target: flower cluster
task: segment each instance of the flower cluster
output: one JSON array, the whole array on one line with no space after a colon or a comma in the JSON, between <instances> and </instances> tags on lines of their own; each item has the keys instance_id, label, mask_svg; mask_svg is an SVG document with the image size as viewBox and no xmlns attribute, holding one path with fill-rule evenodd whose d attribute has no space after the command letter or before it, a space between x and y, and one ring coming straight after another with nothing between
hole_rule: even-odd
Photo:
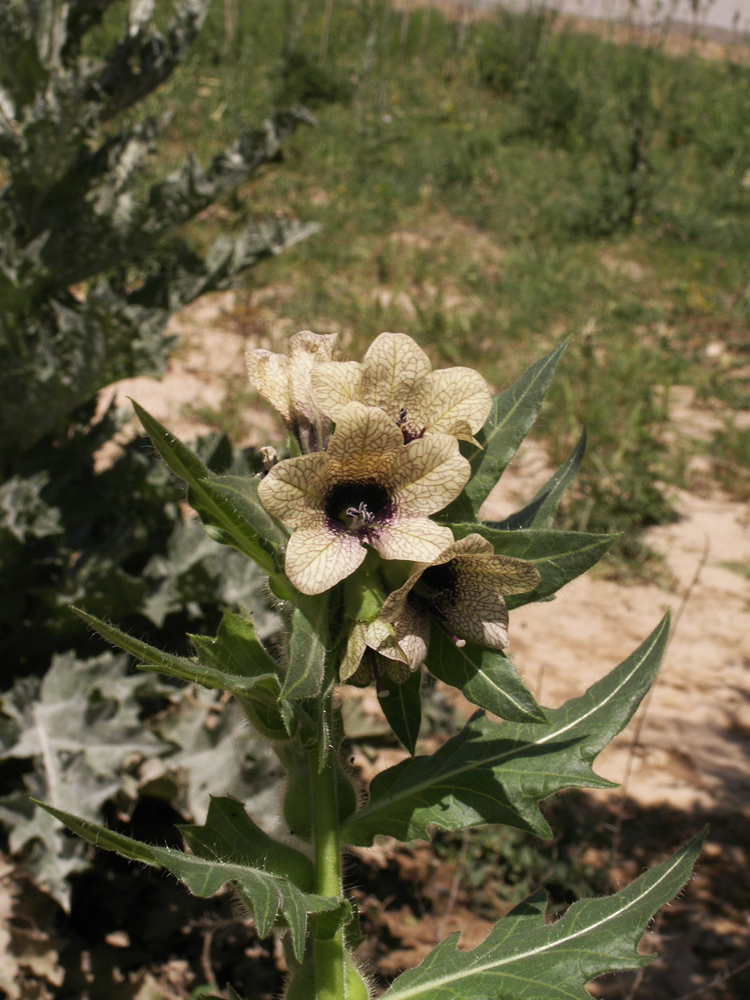
<instances>
[{"instance_id":1,"label":"flower cluster","mask_svg":"<svg viewBox=\"0 0 750 1000\"><path fill-rule=\"evenodd\" d=\"M460 495L470 476L471 466L459 449L458 440L473 441L489 415L492 397L486 382L475 370L459 367L433 371L427 354L404 334L384 333L377 337L360 363L340 359L335 337L303 332L291 338L288 356L257 350L247 355L251 381L280 413L301 455L272 464L257 491L265 510L293 530L286 549L285 572L291 583L305 595L318 595L357 573L371 551L397 568L403 563L414 565L401 576L402 584L388 594L385 585L377 607L353 614L340 670L341 679L363 684L384 671L399 682L421 666L427 655L431 620L448 632L459 645L467 640L498 649L508 645L506 595L534 589L540 577L531 562L495 554L490 543L476 533L455 542L451 529L430 518Z\"/></svg>"}]
</instances>

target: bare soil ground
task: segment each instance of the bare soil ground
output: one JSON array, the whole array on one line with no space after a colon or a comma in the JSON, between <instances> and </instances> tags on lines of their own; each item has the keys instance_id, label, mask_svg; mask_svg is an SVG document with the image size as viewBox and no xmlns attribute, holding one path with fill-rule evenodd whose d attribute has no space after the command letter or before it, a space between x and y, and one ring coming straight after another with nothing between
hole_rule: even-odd
<instances>
[{"instance_id":1,"label":"bare soil ground","mask_svg":"<svg viewBox=\"0 0 750 1000\"><path fill-rule=\"evenodd\" d=\"M672 637L659 680L630 727L600 756L597 771L622 785L620 792L587 793L571 798L570 811L588 843L583 860L604 871L611 887L630 880L709 821L711 828L703 862L683 896L656 924L651 942L661 957L642 974L617 977L592 987L599 996L646 1000L702 996L717 1000L750 994L750 876L748 870L750 803L750 506L707 486L700 496L682 492L676 498L679 519L669 526L650 529L645 540L664 556L667 583L626 585L595 571L571 584L553 602L522 608L511 617L512 655L541 702L553 707L576 695L632 652L670 608L673 614ZM480 942L505 906L489 900L493 886L469 885L464 857L442 861L429 845L408 852L383 845L352 860L365 930L377 933L379 945L362 950L372 969L387 980L400 969L418 962L437 940L454 930L462 930L464 947ZM137 378L114 387L120 401L131 395L183 437L206 429L188 409L197 405L220 406L237 394L244 350L258 343L252 330L239 332L231 318L236 303L233 292L203 298L174 321L183 343L163 382ZM533 439L519 453L488 503L487 516L500 517L530 498L549 473L546 453ZM675 396L673 418L693 434L704 418L687 391ZM247 443L261 444L277 432L268 413L259 407ZM395 751L384 752L369 762L373 770L392 762ZM265 310L270 290L264 288L253 308ZM265 332L283 333L277 318L262 325ZM365 700L363 710L378 716L377 698Z\"/></svg>"}]
</instances>

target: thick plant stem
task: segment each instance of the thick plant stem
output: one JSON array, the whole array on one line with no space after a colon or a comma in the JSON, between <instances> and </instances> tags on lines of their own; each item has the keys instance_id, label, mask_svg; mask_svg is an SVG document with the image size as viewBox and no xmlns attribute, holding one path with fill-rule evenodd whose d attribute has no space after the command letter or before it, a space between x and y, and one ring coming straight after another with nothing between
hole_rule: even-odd
<instances>
[{"instance_id":1,"label":"thick plant stem","mask_svg":"<svg viewBox=\"0 0 750 1000\"><path fill-rule=\"evenodd\" d=\"M327 760L320 770L318 754L310 753L311 780L310 785L313 814L313 832L315 863L315 891L322 896L341 897L341 869L336 772L336 764L333 754L329 753ZM340 928L333 937L321 940L316 937L314 943L316 992L315 1000L344 1000L347 994L345 968L345 949L343 941L343 932Z\"/></svg>"}]
</instances>

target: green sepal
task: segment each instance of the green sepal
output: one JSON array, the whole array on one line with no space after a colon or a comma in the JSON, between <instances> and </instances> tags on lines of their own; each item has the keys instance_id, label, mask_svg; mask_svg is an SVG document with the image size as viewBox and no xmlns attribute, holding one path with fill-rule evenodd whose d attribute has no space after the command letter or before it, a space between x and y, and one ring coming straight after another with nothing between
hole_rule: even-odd
<instances>
[{"instance_id":1,"label":"green sepal","mask_svg":"<svg viewBox=\"0 0 750 1000\"><path fill-rule=\"evenodd\" d=\"M585 427L575 446L563 464L524 507L501 521L494 522L490 521L485 522L489 527L503 531L531 528L541 529L550 527L563 494L576 475L585 453L587 437Z\"/></svg>"},{"instance_id":2,"label":"green sepal","mask_svg":"<svg viewBox=\"0 0 750 1000\"><path fill-rule=\"evenodd\" d=\"M526 529L514 531L504 531L481 524L464 523L451 526L456 540L476 532L492 544L496 554L503 554L532 561L540 574L540 582L533 591L505 596L506 605L510 609L548 598L568 583L588 570L600 560L619 536L615 534L595 534L579 532L556 531L551 529Z\"/></svg>"},{"instance_id":3,"label":"green sepal","mask_svg":"<svg viewBox=\"0 0 750 1000\"><path fill-rule=\"evenodd\" d=\"M279 916L283 916L289 928L295 954L301 958L304 951L308 915L338 909L341 900L303 892L290 880L248 865L203 858L174 849L151 846L42 803L38 804L84 839L97 846L156 868L166 868L196 896L206 898L213 896L227 883L231 884L254 917L259 937L266 937Z\"/></svg>"},{"instance_id":4,"label":"green sepal","mask_svg":"<svg viewBox=\"0 0 750 1000\"><path fill-rule=\"evenodd\" d=\"M192 854L203 859L220 861L230 859L236 863L263 870L269 874L288 879L304 892L312 892L314 881L314 868L311 859L301 852L268 836L248 815L240 801L228 796L217 797L211 796L205 825L181 824L178 828Z\"/></svg>"},{"instance_id":5,"label":"green sepal","mask_svg":"<svg viewBox=\"0 0 750 1000\"><path fill-rule=\"evenodd\" d=\"M519 676L513 664L502 652L485 648L470 642L461 647L457 646L442 629L433 622L427 664L431 673L441 681L460 690L469 702L510 722L545 722L547 717Z\"/></svg>"},{"instance_id":6,"label":"green sepal","mask_svg":"<svg viewBox=\"0 0 750 1000\"><path fill-rule=\"evenodd\" d=\"M558 921L545 922L542 894L537 893L496 923L484 941L472 950L457 951L458 934L451 935L426 956L420 965L399 975L382 996L382 1000L469 1000L522 997L532 1000L591 1000L584 984L602 974L644 967L654 956L638 953L637 946L655 912L678 894L688 880L705 836L705 832L692 839L681 851L647 871L627 887L610 896L576 901Z\"/></svg>"},{"instance_id":7,"label":"green sepal","mask_svg":"<svg viewBox=\"0 0 750 1000\"><path fill-rule=\"evenodd\" d=\"M462 453L471 462L472 476L461 494L435 518L445 523L477 520L481 506L500 478L537 416L557 365L567 345L565 341L530 367L510 388L494 396L488 420L476 436L479 446L461 442Z\"/></svg>"},{"instance_id":8,"label":"green sepal","mask_svg":"<svg viewBox=\"0 0 750 1000\"><path fill-rule=\"evenodd\" d=\"M667 642L669 619L668 614L644 643L622 663L580 696L553 710L547 709L548 723L494 723L478 712L459 733L429 756L417 756L379 773L371 782L369 802L345 821L340 832L344 843L369 847L378 833L404 841L427 837L431 825L454 831L488 823L502 823L548 838L552 833L538 806L539 800L569 787L613 787L613 783L596 775L591 766L598 753L624 728L653 682Z\"/></svg>"},{"instance_id":9,"label":"green sepal","mask_svg":"<svg viewBox=\"0 0 750 1000\"><path fill-rule=\"evenodd\" d=\"M379 703L387 721L395 735L413 757L421 725L422 714L421 695L422 671L418 668L402 683L395 682L384 670L380 677L380 684L387 695L380 698Z\"/></svg>"},{"instance_id":10,"label":"green sepal","mask_svg":"<svg viewBox=\"0 0 750 1000\"><path fill-rule=\"evenodd\" d=\"M133 402L134 410L157 450L171 470L189 486L188 499L215 540L231 545L252 559L267 572L274 573L278 567L279 526L260 508L257 516L245 516L251 501L246 496L241 503L224 480L236 481L236 477L219 477L212 473L194 453L137 403ZM263 533L258 529L267 523L271 525Z\"/></svg>"}]
</instances>

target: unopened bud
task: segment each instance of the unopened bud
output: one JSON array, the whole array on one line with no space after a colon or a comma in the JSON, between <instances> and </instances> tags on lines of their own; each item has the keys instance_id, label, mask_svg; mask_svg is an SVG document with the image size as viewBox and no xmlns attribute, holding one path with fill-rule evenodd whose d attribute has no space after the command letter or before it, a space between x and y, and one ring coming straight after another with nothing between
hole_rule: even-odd
<instances>
[{"instance_id":1,"label":"unopened bud","mask_svg":"<svg viewBox=\"0 0 750 1000\"><path fill-rule=\"evenodd\" d=\"M271 446L264 446L260 449L264 467L266 472L275 466L279 460L277 452L275 448Z\"/></svg>"}]
</instances>

